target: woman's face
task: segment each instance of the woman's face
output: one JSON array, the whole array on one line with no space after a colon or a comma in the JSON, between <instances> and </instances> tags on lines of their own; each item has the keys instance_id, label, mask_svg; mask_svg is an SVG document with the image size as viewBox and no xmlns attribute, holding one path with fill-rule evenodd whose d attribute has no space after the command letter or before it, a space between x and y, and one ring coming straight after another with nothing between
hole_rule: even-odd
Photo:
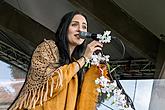
<instances>
[{"instance_id":1,"label":"woman's face","mask_svg":"<svg viewBox=\"0 0 165 110\"><path fill-rule=\"evenodd\" d=\"M79 14L78 14L74 16L69 26L68 30L68 34L69 46L75 46L76 48L77 45L81 45L83 42L85 40L79 37L79 32L82 31L87 32L87 22L84 16L83 16Z\"/></svg>"}]
</instances>

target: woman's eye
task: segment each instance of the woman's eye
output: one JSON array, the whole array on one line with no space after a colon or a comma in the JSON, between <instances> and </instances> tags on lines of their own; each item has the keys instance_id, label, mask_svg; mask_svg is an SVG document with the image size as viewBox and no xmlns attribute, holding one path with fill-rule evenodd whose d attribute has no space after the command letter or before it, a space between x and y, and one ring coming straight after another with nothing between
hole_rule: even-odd
<instances>
[{"instance_id":1,"label":"woman's eye","mask_svg":"<svg viewBox=\"0 0 165 110\"><path fill-rule=\"evenodd\" d=\"M76 26L78 25L74 23L73 25L72 23L72 26Z\"/></svg>"},{"instance_id":2,"label":"woman's eye","mask_svg":"<svg viewBox=\"0 0 165 110\"><path fill-rule=\"evenodd\" d=\"M83 29L87 29L87 26L82 26Z\"/></svg>"}]
</instances>

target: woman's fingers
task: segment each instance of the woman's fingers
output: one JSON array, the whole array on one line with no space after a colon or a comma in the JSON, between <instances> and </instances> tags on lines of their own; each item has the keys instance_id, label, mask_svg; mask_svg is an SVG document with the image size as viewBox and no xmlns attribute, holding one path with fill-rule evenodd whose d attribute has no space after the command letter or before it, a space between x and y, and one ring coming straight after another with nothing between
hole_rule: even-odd
<instances>
[{"instance_id":1,"label":"woman's fingers","mask_svg":"<svg viewBox=\"0 0 165 110\"><path fill-rule=\"evenodd\" d=\"M95 46L103 47L103 44L98 41L94 41L96 40L93 41L87 45L90 47L97 47Z\"/></svg>"},{"instance_id":2,"label":"woman's fingers","mask_svg":"<svg viewBox=\"0 0 165 110\"><path fill-rule=\"evenodd\" d=\"M99 47L95 47L93 50L94 53L96 50L101 50L103 49Z\"/></svg>"},{"instance_id":3,"label":"woman's fingers","mask_svg":"<svg viewBox=\"0 0 165 110\"><path fill-rule=\"evenodd\" d=\"M88 48L93 52L98 49L101 50L99 49L103 47L103 43L102 45L101 43L97 41L94 41L90 43L87 45L87 49ZM96 48L96 47L100 47L100 48Z\"/></svg>"},{"instance_id":4,"label":"woman's fingers","mask_svg":"<svg viewBox=\"0 0 165 110\"><path fill-rule=\"evenodd\" d=\"M103 44L97 41L92 41L92 42L88 44L85 52L84 55L86 58L91 58L91 57L94 51L95 52L97 50L102 50Z\"/></svg>"}]
</instances>

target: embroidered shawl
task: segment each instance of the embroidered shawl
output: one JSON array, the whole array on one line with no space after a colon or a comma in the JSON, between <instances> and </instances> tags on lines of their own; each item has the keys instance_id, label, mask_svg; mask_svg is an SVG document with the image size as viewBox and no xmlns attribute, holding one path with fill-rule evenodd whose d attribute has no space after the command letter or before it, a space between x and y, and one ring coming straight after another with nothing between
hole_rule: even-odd
<instances>
[{"instance_id":1,"label":"embroidered shawl","mask_svg":"<svg viewBox=\"0 0 165 110\"><path fill-rule=\"evenodd\" d=\"M47 96L49 95L52 96L54 85L56 85L55 89L61 86L62 86L62 75L57 67L57 63L59 62L59 53L54 41L50 40L44 40L44 42L43 42L39 45L37 47L33 54L31 62L31 66L28 72L27 78L19 95L18 98L13 104L10 108L10 110L20 109L22 108L26 108L30 109L35 107L36 104L38 101L41 106L43 102L47 100ZM48 94L48 79L52 79L51 81L51 85L50 94ZM52 77L53 75L57 75L58 76L56 81L55 83Z\"/></svg>"},{"instance_id":2,"label":"embroidered shawl","mask_svg":"<svg viewBox=\"0 0 165 110\"><path fill-rule=\"evenodd\" d=\"M99 71L97 67L93 66L86 72L84 76L84 80L82 84L81 92L78 97L78 94L77 96L78 90L78 78L76 73L77 73L79 69L79 65L75 62L71 63L71 64L58 67L59 57L59 53L54 41L50 40L44 40L44 42L39 45L34 52L32 58L31 62L31 66L27 76L27 80L26 80L22 89L17 99L11 106L9 110L27 109L36 110L95 110L97 101L98 94L96 91L97 86L96 85L94 80L100 76ZM106 69L103 73L107 73Z\"/></svg>"}]
</instances>

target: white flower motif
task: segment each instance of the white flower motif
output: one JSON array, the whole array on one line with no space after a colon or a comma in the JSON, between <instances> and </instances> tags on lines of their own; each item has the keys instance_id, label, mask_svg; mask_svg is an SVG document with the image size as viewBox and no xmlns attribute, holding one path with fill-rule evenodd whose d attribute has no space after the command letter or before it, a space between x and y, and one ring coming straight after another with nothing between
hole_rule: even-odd
<instances>
[{"instance_id":1,"label":"white flower motif","mask_svg":"<svg viewBox=\"0 0 165 110\"><path fill-rule=\"evenodd\" d=\"M99 65L101 61L105 62L104 61L108 62L110 57L109 55L102 55L100 52L99 54L95 55L97 54L92 55L91 59L87 62L89 62L93 65Z\"/></svg>"},{"instance_id":2,"label":"white flower motif","mask_svg":"<svg viewBox=\"0 0 165 110\"><path fill-rule=\"evenodd\" d=\"M119 96L121 94L122 90L118 89L116 89L113 91L114 95L115 96Z\"/></svg>"},{"instance_id":3,"label":"white flower motif","mask_svg":"<svg viewBox=\"0 0 165 110\"><path fill-rule=\"evenodd\" d=\"M114 90L117 86L117 84L115 83L110 83L109 87L111 91Z\"/></svg>"},{"instance_id":4,"label":"white flower motif","mask_svg":"<svg viewBox=\"0 0 165 110\"><path fill-rule=\"evenodd\" d=\"M102 38L102 35L101 34L97 34L97 38L100 39Z\"/></svg>"},{"instance_id":5,"label":"white flower motif","mask_svg":"<svg viewBox=\"0 0 165 110\"><path fill-rule=\"evenodd\" d=\"M112 82L109 82L111 81L102 75L101 77L96 79L95 82L95 84L100 85L100 88L98 88L95 90L99 93L103 93L106 94L107 98L110 98L112 93L113 97L113 101L116 107L122 110L133 110L133 109L129 107L126 103L126 99L124 94L122 94L122 90L117 88L117 84L116 81Z\"/></svg>"},{"instance_id":6,"label":"white flower motif","mask_svg":"<svg viewBox=\"0 0 165 110\"><path fill-rule=\"evenodd\" d=\"M95 84L99 84L100 83L100 79L98 77L95 81Z\"/></svg>"},{"instance_id":7,"label":"white flower motif","mask_svg":"<svg viewBox=\"0 0 165 110\"><path fill-rule=\"evenodd\" d=\"M111 39L110 33L112 32L110 31L104 31L104 34L103 35L99 34L97 35L97 39L99 39L99 42L104 43L110 43Z\"/></svg>"},{"instance_id":8,"label":"white flower motif","mask_svg":"<svg viewBox=\"0 0 165 110\"><path fill-rule=\"evenodd\" d=\"M111 32L112 31L104 31L104 35L109 36Z\"/></svg>"},{"instance_id":9,"label":"white flower motif","mask_svg":"<svg viewBox=\"0 0 165 110\"><path fill-rule=\"evenodd\" d=\"M125 97L126 96L122 94L122 95L119 96L119 101L121 104L125 104L126 102Z\"/></svg>"},{"instance_id":10,"label":"white flower motif","mask_svg":"<svg viewBox=\"0 0 165 110\"><path fill-rule=\"evenodd\" d=\"M101 90L102 89L98 88L96 89L99 94L101 91Z\"/></svg>"},{"instance_id":11,"label":"white flower motif","mask_svg":"<svg viewBox=\"0 0 165 110\"><path fill-rule=\"evenodd\" d=\"M107 78L103 76L103 72L102 68L99 68L99 69L101 73L101 76L95 80L95 84L100 86L96 90L97 92L101 94L103 93L107 95L106 96L107 98L111 98L112 95L112 97L113 103L111 104L115 104L115 107L116 105L118 109L123 110L133 110L129 104L128 106L126 102L126 98L124 94L122 94L122 90L120 90L117 86L117 85L116 81L112 82ZM110 57L109 55L104 55L100 53L99 54L95 55L97 54L92 55L91 59L87 60L87 64L88 63L92 65L97 65L99 67L101 61L102 62L108 62ZM104 31L104 34L103 35L99 34L97 34L97 39L99 39L99 42L104 43L110 43L111 39L111 35L110 37L111 31ZM110 71L114 71L116 69L114 68Z\"/></svg>"},{"instance_id":12,"label":"white flower motif","mask_svg":"<svg viewBox=\"0 0 165 110\"><path fill-rule=\"evenodd\" d=\"M110 84L108 84L110 81L108 79L103 76L102 77L101 79L100 77L101 82L100 83L101 86L106 87Z\"/></svg>"},{"instance_id":13,"label":"white flower motif","mask_svg":"<svg viewBox=\"0 0 165 110\"><path fill-rule=\"evenodd\" d=\"M109 55L104 55L105 60L108 62L110 57Z\"/></svg>"},{"instance_id":14,"label":"white flower motif","mask_svg":"<svg viewBox=\"0 0 165 110\"><path fill-rule=\"evenodd\" d=\"M106 93L107 88L106 90L106 88L101 88L101 91L104 93Z\"/></svg>"},{"instance_id":15,"label":"white flower motif","mask_svg":"<svg viewBox=\"0 0 165 110\"><path fill-rule=\"evenodd\" d=\"M110 93L108 91L107 96L109 99L110 97Z\"/></svg>"},{"instance_id":16,"label":"white flower motif","mask_svg":"<svg viewBox=\"0 0 165 110\"><path fill-rule=\"evenodd\" d=\"M89 60L91 60L91 64L94 65L99 65L100 62L99 57L98 55L92 55L91 59Z\"/></svg>"}]
</instances>

